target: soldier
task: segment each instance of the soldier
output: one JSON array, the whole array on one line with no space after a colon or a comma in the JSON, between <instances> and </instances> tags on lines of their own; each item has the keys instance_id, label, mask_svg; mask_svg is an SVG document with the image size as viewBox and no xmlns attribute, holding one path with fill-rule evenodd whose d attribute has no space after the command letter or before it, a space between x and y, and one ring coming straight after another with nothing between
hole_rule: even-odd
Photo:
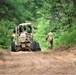
<instances>
[{"instance_id":1,"label":"soldier","mask_svg":"<svg viewBox=\"0 0 76 75\"><path fill-rule=\"evenodd\" d=\"M47 34L46 39L47 40L49 44L49 48L51 48L52 50L53 46L53 37L54 39L53 34L51 29L50 32Z\"/></svg>"}]
</instances>

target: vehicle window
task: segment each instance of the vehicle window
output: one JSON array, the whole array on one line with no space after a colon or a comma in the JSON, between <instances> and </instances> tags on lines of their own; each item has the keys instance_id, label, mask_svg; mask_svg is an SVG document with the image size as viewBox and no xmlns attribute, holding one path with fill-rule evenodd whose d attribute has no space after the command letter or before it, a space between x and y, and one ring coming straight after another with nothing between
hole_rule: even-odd
<instances>
[{"instance_id":1,"label":"vehicle window","mask_svg":"<svg viewBox=\"0 0 76 75\"><path fill-rule=\"evenodd\" d=\"M27 26L26 29L29 34L30 32L31 34L32 30L31 26Z\"/></svg>"},{"instance_id":2,"label":"vehicle window","mask_svg":"<svg viewBox=\"0 0 76 75\"><path fill-rule=\"evenodd\" d=\"M19 27L19 32L22 32L22 26Z\"/></svg>"},{"instance_id":3,"label":"vehicle window","mask_svg":"<svg viewBox=\"0 0 76 75\"><path fill-rule=\"evenodd\" d=\"M24 26L24 32L26 30L26 26Z\"/></svg>"}]
</instances>

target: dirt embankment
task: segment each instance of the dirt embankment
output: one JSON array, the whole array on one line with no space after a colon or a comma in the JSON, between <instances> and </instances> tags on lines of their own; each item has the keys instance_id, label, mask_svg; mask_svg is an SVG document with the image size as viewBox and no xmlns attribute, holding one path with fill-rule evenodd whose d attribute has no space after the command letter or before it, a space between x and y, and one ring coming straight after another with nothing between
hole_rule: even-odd
<instances>
[{"instance_id":1,"label":"dirt embankment","mask_svg":"<svg viewBox=\"0 0 76 75\"><path fill-rule=\"evenodd\" d=\"M64 47L63 49L59 47L58 47L56 48L52 51L42 52L20 52L22 51L18 52L7 52L1 49L0 50L0 75L76 75L76 48L71 48L71 51L67 50L66 52Z\"/></svg>"}]
</instances>

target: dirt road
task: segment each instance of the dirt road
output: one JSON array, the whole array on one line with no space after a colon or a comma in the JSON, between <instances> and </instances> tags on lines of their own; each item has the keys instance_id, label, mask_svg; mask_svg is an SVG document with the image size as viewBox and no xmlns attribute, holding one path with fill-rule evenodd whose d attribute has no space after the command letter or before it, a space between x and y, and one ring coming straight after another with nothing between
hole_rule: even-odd
<instances>
[{"instance_id":1,"label":"dirt road","mask_svg":"<svg viewBox=\"0 0 76 75\"><path fill-rule=\"evenodd\" d=\"M18 52L6 52L0 49L1 50L0 53L0 75L76 75L76 50L71 50L70 52L62 51L55 51L39 52L20 52L22 51Z\"/></svg>"}]
</instances>

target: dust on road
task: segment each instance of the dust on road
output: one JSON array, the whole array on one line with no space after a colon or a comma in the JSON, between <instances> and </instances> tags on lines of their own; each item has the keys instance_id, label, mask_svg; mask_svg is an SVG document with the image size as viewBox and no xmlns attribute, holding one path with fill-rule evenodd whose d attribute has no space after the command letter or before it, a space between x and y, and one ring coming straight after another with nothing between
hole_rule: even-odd
<instances>
[{"instance_id":1,"label":"dust on road","mask_svg":"<svg viewBox=\"0 0 76 75\"><path fill-rule=\"evenodd\" d=\"M5 52L5 51L0 49L0 54L1 52L0 57L0 75L76 75L76 50L71 50L70 52L64 51L54 51L38 52L20 52L22 51L18 52Z\"/></svg>"}]
</instances>

